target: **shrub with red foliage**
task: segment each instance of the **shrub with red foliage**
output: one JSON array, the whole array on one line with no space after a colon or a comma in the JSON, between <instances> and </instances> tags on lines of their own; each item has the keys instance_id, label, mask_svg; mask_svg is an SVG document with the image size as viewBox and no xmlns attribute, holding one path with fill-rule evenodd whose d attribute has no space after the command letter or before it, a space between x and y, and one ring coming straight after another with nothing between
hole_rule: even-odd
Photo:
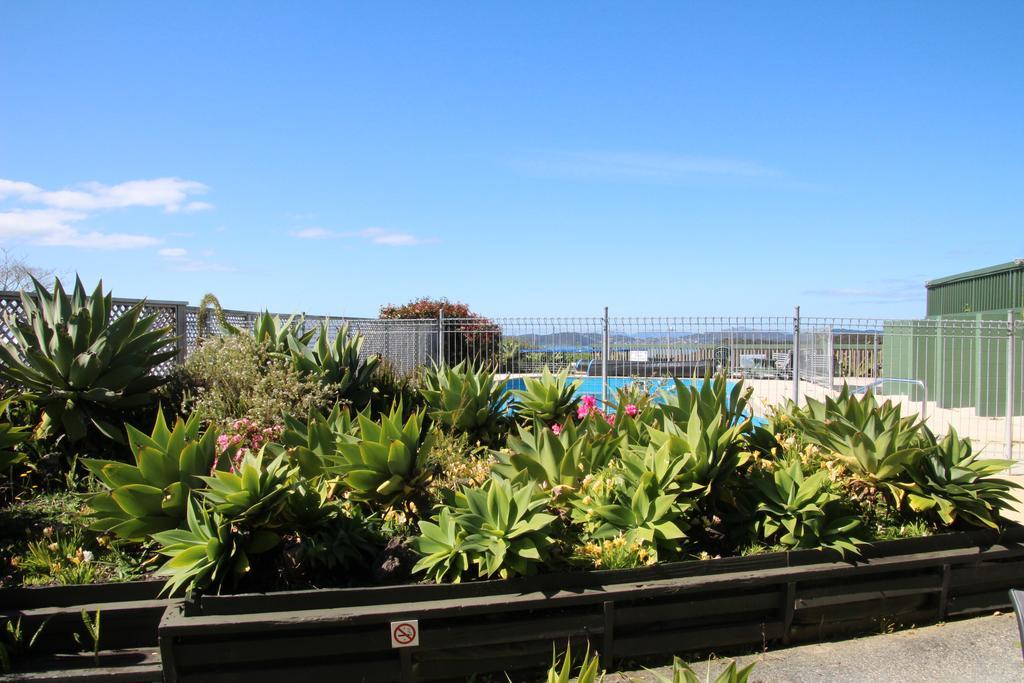
<instances>
[{"instance_id":1,"label":"shrub with red foliage","mask_svg":"<svg viewBox=\"0 0 1024 683\"><path fill-rule=\"evenodd\" d=\"M470 359L478 363L487 363L497 358L501 339L501 330L497 325L487 318L475 313L465 303L449 301L447 298L435 299L424 297L402 305L389 304L381 307L379 315L380 319L436 319L443 311L444 325L445 360L448 364L453 365L465 359Z\"/></svg>"}]
</instances>

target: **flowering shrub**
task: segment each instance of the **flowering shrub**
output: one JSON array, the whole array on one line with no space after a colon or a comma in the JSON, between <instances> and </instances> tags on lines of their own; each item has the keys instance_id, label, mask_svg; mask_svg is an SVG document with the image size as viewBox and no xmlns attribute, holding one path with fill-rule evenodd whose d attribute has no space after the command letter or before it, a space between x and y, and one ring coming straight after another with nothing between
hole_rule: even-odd
<instances>
[{"instance_id":1,"label":"flowering shrub","mask_svg":"<svg viewBox=\"0 0 1024 683\"><path fill-rule=\"evenodd\" d=\"M283 425L278 425L263 426L248 418L241 418L229 424L227 428L219 435L216 441L218 460L225 455L231 459L231 470L235 471L238 465L246 455L256 454L267 443L276 442L281 436L283 432Z\"/></svg>"}]
</instances>

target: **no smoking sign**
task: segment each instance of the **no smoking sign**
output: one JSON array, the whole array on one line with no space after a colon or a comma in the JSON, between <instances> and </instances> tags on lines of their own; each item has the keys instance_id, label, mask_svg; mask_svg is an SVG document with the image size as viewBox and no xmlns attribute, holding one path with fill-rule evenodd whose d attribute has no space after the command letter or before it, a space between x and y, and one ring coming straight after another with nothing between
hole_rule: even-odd
<instances>
[{"instance_id":1,"label":"no smoking sign","mask_svg":"<svg viewBox=\"0 0 1024 683\"><path fill-rule=\"evenodd\" d=\"M413 647L419 645L419 633L418 620L406 620L400 621L390 622L391 646L394 648Z\"/></svg>"}]
</instances>

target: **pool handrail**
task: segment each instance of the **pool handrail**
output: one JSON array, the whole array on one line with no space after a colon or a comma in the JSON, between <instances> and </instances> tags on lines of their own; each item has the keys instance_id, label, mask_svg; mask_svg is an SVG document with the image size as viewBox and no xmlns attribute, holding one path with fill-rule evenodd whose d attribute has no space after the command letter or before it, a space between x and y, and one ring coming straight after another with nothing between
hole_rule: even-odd
<instances>
[{"instance_id":1,"label":"pool handrail","mask_svg":"<svg viewBox=\"0 0 1024 683\"><path fill-rule=\"evenodd\" d=\"M920 386L923 392L921 404L921 420L926 420L927 416L928 389L924 380L904 378L882 377L873 381L868 384L853 388L851 388L851 393L855 394L860 393L866 393L867 390L887 382L910 384Z\"/></svg>"}]
</instances>

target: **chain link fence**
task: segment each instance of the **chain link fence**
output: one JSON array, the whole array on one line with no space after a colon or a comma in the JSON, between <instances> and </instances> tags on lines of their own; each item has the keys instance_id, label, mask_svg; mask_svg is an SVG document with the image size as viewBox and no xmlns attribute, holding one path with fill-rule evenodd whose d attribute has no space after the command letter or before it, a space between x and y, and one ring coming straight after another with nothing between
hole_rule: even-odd
<instances>
[{"instance_id":1,"label":"chain link fence","mask_svg":"<svg viewBox=\"0 0 1024 683\"><path fill-rule=\"evenodd\" d=\"M297 318L305 329L318 328L323 322L332 337L346 324L365 338L362 353L380 355L401 374L440 360L453 364L465 360L486 364L514 381L543 369L566 370L583 382L584 390L606 399L613 398L615 389L630 381L648 381L652 387L664 387L668 378L698 379L718 370L753 387L755 412L762 417L782 401L833 396L845 385L858 392L869 390L901 404L907 414L919 414L938 435L952 428L969 437L992 458L1007 454L1024 464L1024 322L1017 320L903 320L801 316L798 311L792 316L738 317L611 317L607 315L585 317L448 318L408 320L306 316ZM176 331L179 362L206 337L223 333L215 315L209 315L204 330L199 329L199 309L182 302L146 301L144 312L158 314L158 323ZM0 342L12 342L8 318L25 318L18 292L0 292ZM227 322L241 329L252 330L259 312L223 310ZM139 300L115 299L115 317Z\"/></svg>"}]
</instances>

